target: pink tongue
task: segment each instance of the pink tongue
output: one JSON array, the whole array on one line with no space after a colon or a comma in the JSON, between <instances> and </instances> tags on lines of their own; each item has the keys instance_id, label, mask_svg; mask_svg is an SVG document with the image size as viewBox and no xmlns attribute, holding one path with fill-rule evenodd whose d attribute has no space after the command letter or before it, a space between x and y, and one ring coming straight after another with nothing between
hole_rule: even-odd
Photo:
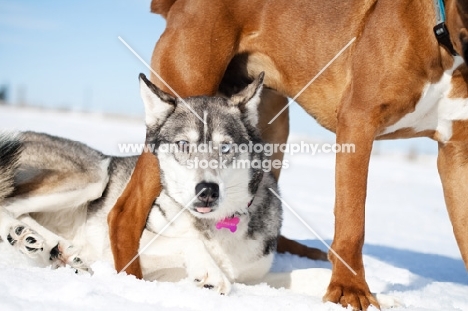
<instances>
[{"instance_id":1,"label":"pink tongue","mask_svg":"<svg viewBox=\"0 0 468 311\"><path fill-rule=\"evenodd\" d=\"M207 213L211 212L211 208L209 207L197 207L196 210L201 213Z\"/></svg>"}]
</instances>

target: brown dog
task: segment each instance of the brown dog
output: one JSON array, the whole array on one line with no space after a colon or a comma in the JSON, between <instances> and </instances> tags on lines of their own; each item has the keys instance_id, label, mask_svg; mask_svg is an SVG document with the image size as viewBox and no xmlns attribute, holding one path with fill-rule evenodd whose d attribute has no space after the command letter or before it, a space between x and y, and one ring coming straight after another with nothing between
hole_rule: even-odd
<instances>
[{"instance_id":1,"label":"brown dog","mask_svg":"<svg viewBox=\"0 0 468 311\"><path fill-rule=\"evenodd\" d=\"M286 111L268 127L267 122L286 104L285 96L294 97L353 37L357 40L328 69L297 98L298 103L324 127L337 133L336 143L354 143L355 153L338 153L336 159L335 237L332 247L354 271L349 269L332 254L333 275L324 299L365 310L371 304L379 306L366 284L362 256L363 237L368 165L374 139L426 136L439 142L439 168L448 209L458 244L464 260L468 264L468 211L463 200L468 193L468 108L468 70L452 53L457 53L468 60L468 2L464 0L445 0L446 24L451 36L444 36L444 29L438 31L442 45L436 39L433 28L440 21L436 19L441 1L415 0L319 0L315 1L257 0L203 0L197 1L175 0L152 0L152 11L165 17L168 25L155 48L151 66L181 97L222 92L228 96L262 71L266 71L265 84L271 89L264 93L260 113L264 139L269 142L281 143L286 141L288 133L288 116ZM153 179L159 174L157 159L150 154L143 154L123 196L118 201L109 221L116 267L123 267L136 253L139 237L151 203L160 191L160 184ZM138 275L139 267L136 261L127 271ZM153 77L153 82L169 92L159 80ZM289 244L285 239L282 247L287 248Z\"/></svg>"}]
</instances>

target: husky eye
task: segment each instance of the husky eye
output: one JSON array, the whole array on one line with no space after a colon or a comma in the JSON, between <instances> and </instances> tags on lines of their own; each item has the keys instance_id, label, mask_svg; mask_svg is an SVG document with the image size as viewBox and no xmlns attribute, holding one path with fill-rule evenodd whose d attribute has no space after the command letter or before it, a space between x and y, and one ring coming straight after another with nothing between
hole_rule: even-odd
<instances>
[{"instance_id":1,"label":"husky eye","mask_svg":"<svg viewBox=\"0 0 468 311\"><path fill-rule=\"evenodd\" d=\"M188 152L189 142L184 140L179 140L181 141L177 141L176 144L178 147L179 151L186 152Z\"/></svg>"},{"instance_id":2,"label":"husky eye","mask_svg":"<svg viewBox=\"0 0 468 311\"><path fill-rule=\"evenodd\" d=\"M220 146L220 151L224 154L228 153L231 149L231 144L229 143L222 143Z\"/></svg>"}]
</instances>

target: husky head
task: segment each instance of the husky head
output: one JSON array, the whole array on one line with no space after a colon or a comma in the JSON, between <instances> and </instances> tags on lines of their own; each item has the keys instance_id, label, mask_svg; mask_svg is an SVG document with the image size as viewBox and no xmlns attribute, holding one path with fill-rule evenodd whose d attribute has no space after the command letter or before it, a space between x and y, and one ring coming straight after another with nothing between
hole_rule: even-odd
<instances>
[{"instance_id":1,"label":"husky head","mask_svg":"<svg viewBox=\"0 0 468 311\"><path fill-rule=\"evenodd\" d=\"M199 96L182 99L173 97L159 89L140 73L140 89L145 108L147 131L146 144L152 144L160 162L162 184L166 193L182 207L187 207L192 214L200 218L220 219L231 216L237 212L245 212L252 201L265 172L259 163L263 163L263 153L254 151L254 146L262 146L257 126L258 120L258 107L263 86L263 73L243 90L230 98Z\"/></svg>"}]
</instances>

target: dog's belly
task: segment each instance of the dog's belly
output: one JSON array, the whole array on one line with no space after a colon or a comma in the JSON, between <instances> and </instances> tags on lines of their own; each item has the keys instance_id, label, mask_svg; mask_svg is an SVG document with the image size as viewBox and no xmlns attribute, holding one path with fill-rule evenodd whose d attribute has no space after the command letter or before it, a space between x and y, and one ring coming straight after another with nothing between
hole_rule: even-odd
<instances>
[{"instance_id":1,"label":"dog's belly","mask_svg":"<svg viewBox=\"0 0 468 311\"><path fill-rule=\"evenodd\" d=\"M419 101L416 106L414 111L405 115L393 125L386 127L378 137L378 139L387 139L417 137L420 136L430 137L440 142L446 142L450 140L454 134L454 130L453 126L455 121L462 121L468 119L468 98L465 96L459 97L453 94L453 90L458 82L452 78L453 72L463 61L461 57L458 56L451 70L446 71L441 79L438 83L427 85L424 90ZM463 79L462 83L465 83Z\"/></svg>"}]
</instances>

